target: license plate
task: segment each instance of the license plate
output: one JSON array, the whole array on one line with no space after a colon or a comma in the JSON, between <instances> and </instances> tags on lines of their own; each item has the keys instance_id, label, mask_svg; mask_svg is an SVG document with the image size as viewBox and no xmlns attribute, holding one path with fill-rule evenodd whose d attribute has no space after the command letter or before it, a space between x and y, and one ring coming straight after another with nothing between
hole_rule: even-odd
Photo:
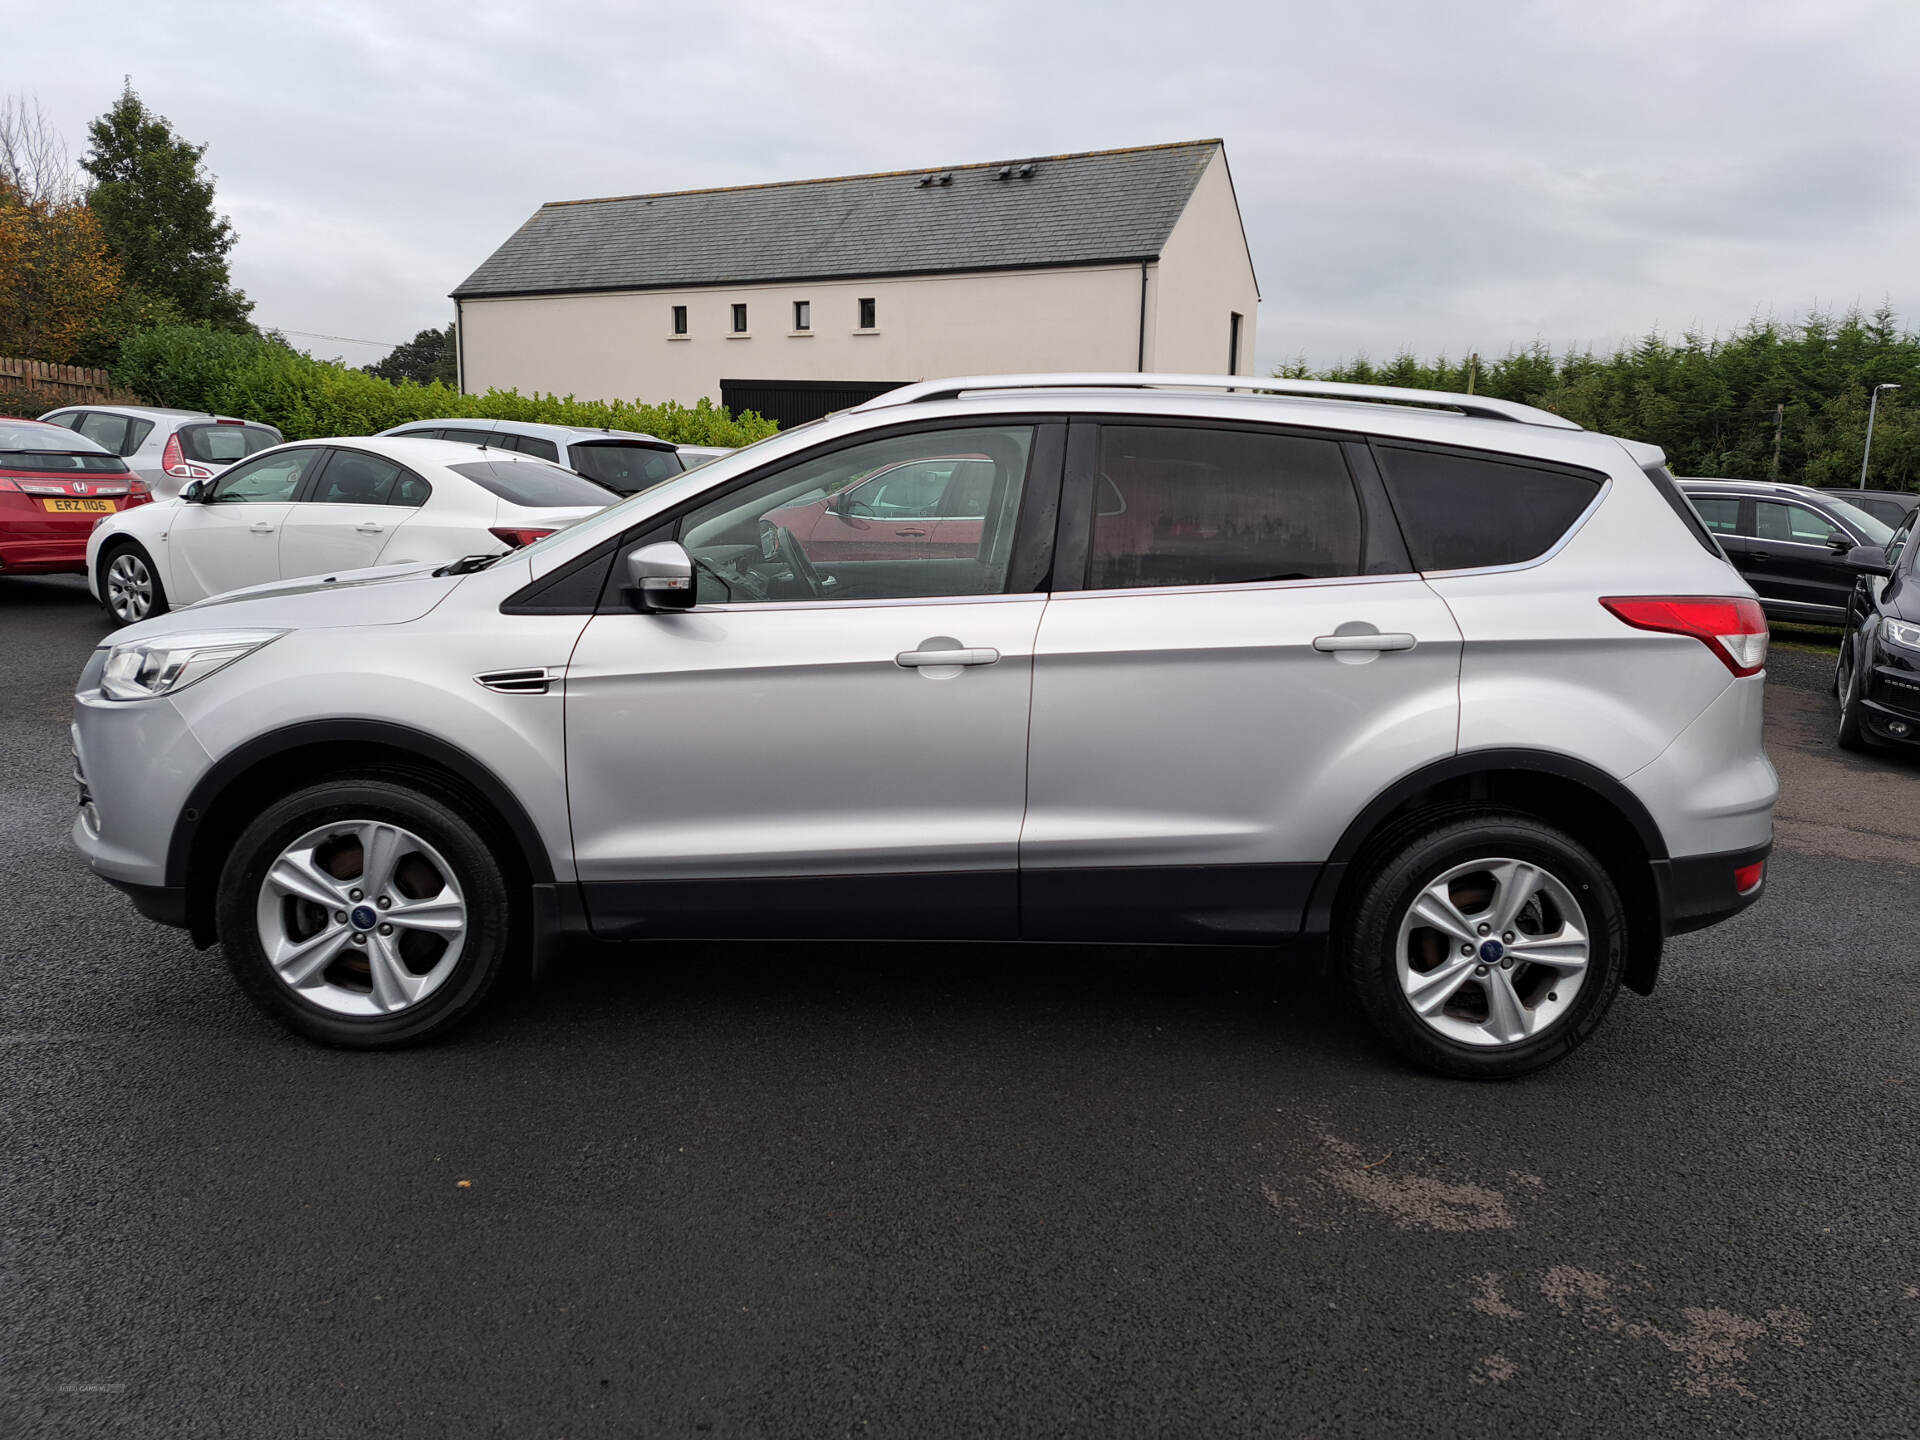
<instances>
[{"instance_id":1,"label":"license plate","mask_svg":"<svg viewBox=\"0 0 1920 1440\"><path fill-rule=\"evenodd\" d=\"M42 503L47 511L62 514L91 514L114 513L116 506L112 499L43 498Z\"/></svg>"}]
</instances>

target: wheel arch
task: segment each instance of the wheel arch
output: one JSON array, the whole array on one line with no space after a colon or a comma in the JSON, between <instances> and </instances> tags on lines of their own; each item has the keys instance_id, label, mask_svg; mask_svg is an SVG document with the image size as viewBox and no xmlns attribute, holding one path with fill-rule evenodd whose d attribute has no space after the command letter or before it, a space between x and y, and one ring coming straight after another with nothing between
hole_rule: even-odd
<instances>
[{"instance_id":1,"label":"wheel arch","mask_svg":"<svg viewBox=\"0 0 1920 1440\"><path fill-rule=\"evenodd\" d=\"M219 863L248 820L280 795L332 774L377 770L411 775L452 790L505 847L510 868L531 885L554 880L552 859L528 811L486 765L440 737L392 722L365 720L324 720L297 725L254 738L219 759L194 786L175 823L168 846L165 883L186 893L186 919L194 942L203 948L217 940L214 912Z\"/></svg>"},{"instance_id":2,"label":"wheel arch","mask_svg":"<svg viewBox=\"0 0 1920 1440\"><path fill-rule=\"evenodd\" d=\"M1588 846L1614 872L1630 914L1630 951L1623 979L1636 993L1650 993L1656 981L1666 932L1664 875L1669 857L1664 838L1644 804L1616 778L1588 763L1557 752L1502 747L1463 753L1407 774L1376 796L1347 827L1329 856L1308 902L1304 928L1311 934L1331 934L1342 906L1350 901L1362 876L1354 863L1373 842L1428 811L1463 802L1493 803L1557 825Z\"/></svg>"}]
</instances>

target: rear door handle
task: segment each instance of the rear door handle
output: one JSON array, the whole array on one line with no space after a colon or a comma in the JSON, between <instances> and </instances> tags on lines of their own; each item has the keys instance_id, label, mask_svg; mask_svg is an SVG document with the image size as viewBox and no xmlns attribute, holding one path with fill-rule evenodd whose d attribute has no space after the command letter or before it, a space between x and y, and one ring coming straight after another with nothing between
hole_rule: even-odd
<instances>
[{"instance_id":1,"label":"rear door handle","mask_svg":"<svg viewBox=\"0 0 1920 1440\"><path fill-rule=\"evenodd\" d=\"M250 528L252 533L261 534L267 534L272 533L275 527L264 522L255 522Z\"/></svg>"},{"instance_id":2,"label":"rear door handle","mask_svg":"<svg viewBox=\"0 0 1920 1440\"><path fill-rule=\"evenodd\" d=\"M909 528L902 528L895 531L896 536L906 538L924 538L928 532L923 529Z\"/></svg>"},{"instance_id":3,"label":"rear door handle","mask_svg":"<svg viewBox=\"0 0 1920 1440\"><path fill-rule=\"evenodd\" d=\"M1404 651L1416 647L1416 637L1408 633L1361 633L1317 636L1312 643L1316 651L1327 652L1358 651Z\"/></svg>"},{"instance_id":4,"label":"rear door handle","mask_svg":"<svg viewBox=\"0 0 1920 1440\"><path fill-rule=\"evenodd\" d=\"M895 656L895 664L905 668L948 666L973 666L993 664L1001 658L999 650L987 647L973 648L916 650L902 652Z\"/></svg>"},{"instance_id":5,"label":"rear door handle","mask_svg":"<svg viewBox=\"0 0 1920 1440\"><path fill-rule=\"evenodd\" d=\"M358 533L369 534L382 533L384 526L378 523L368 522L360 524L356 528Z\"/></svg>"}]
</instances>

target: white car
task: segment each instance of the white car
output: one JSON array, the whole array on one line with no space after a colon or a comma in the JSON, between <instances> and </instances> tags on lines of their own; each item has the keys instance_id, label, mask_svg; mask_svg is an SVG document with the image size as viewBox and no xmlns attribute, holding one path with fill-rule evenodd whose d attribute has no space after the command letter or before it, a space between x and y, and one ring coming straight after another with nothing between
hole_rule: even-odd
<instances>
[{"instance_id":1,"label":"white car","mask_svg":"<svg viewBox=\"0 0 1920 1440\"><path fill-rule=\"evenodd\" d=\"M87 541L89 589L116 620L128 624L228 591L281 580L381 565L439 563L516 548L594 514L617 498L613 492L558 465L523 454L478 452L469 446L441 440L371 437L292 443L264 451L209 479L189 482L178 497L104 518Z\"/></svg>"}]
</instances>

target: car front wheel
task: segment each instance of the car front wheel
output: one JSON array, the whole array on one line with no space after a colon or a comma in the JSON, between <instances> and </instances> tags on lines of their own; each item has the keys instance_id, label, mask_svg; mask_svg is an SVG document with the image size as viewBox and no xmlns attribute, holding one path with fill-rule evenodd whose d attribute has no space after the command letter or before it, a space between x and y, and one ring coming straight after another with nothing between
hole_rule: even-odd
<instances>
[{"instance_id":1,"label":"car front wheel","mask_svg":"<svg viewBox=\"0 0 1920 1440\"><path fill-rule=\"evenodd\" d=\"M137 542L127 541L108 551L101 563L99 582L101 604L120 624L131 624L166 613L169 607L164 588L155 571L150 556Z\"/></svg>"},{"instance_id":2,"label":"car front wheel","mask_svg":"<svg viewBox=\"0 0 1920 1440\"><path fill-rule=\"evenodd\" d=\"M1617 886L1594 855L1572 837L1529 816L1481 810L1404 833L1365 867L1359 899L1348 914L1347 975L1358 1002L1378 1033L1407 1059L1437 1073L1466 1078L1505 1078L1525 1074L1562 1058L1592 1034L1610 1007L1625 966L1627 915Z\"/></svg>"},{"instance_id":3,"label":"car front wheel","mask_svg":"<svg viewBox=\"0 0 1920 1440\"><path fill-rule=\"evenodd\" d=\"M473 817L427 788L376 777L347 777L306 788L273 804L240 835L219 878L217 927L233 973L252 1000L292 1030L325 1044L364 1049L397 1047L442 1035L472 1016L505 969L515 925L509 885Z\"/></svg>"}]
</instances>

